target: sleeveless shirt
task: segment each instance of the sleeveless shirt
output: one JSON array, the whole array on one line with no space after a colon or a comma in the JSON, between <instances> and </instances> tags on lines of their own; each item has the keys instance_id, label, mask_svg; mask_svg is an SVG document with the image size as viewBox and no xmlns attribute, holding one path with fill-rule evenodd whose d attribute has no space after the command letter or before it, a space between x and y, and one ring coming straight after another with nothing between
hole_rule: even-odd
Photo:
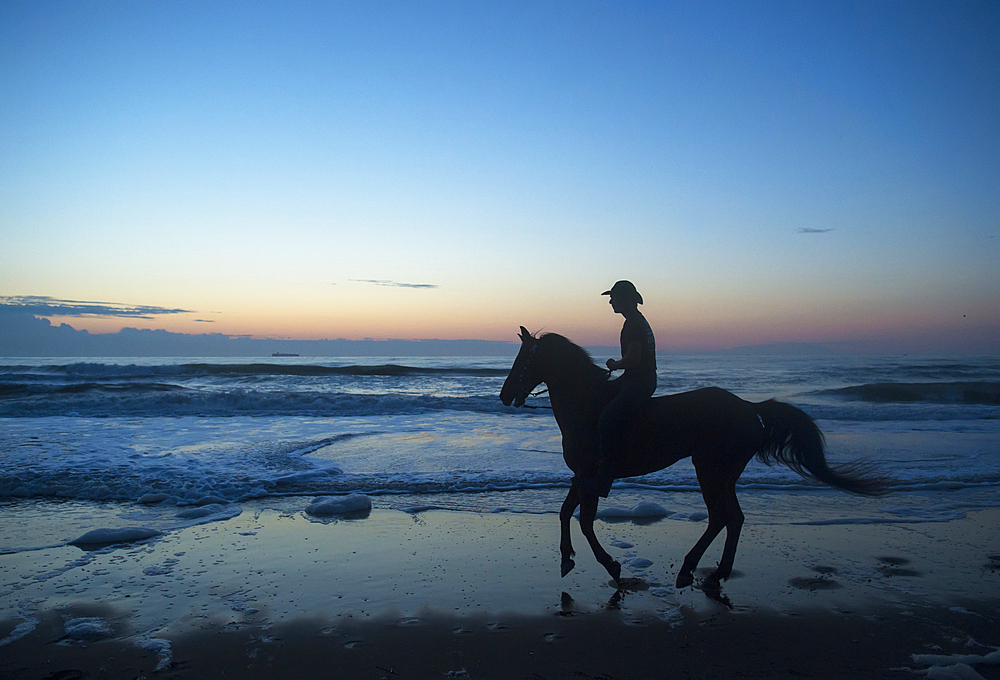
<instances>
[{"instance_id":1,"label":"sleeveless shirt","mask_svg":"<svg viewBox=\"0 0 1000 680\"><path fill-rule=\"evenodd\" d=\"M639 377L656 371L655 346L655 341L653 333L646 319L640 312L636 311L635 316L626 320L621 331L620 340L622 356L626 355L628 346L633 342L639 342L641 346L640 363L636 366L626 369L624 375L626 377Z\"/></svg>"}]
</instances>

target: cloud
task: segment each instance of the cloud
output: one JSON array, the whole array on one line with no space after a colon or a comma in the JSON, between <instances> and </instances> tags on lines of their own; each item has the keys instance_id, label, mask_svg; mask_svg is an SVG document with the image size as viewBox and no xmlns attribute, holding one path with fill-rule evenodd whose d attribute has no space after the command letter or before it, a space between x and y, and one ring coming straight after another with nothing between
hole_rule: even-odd
<instances>
[{"instance_id":1,"label":"cloud","mask_svg":"<svg viewBox=\"0 0 1000 680\"><path fill-rule=\"evenodd\" d=\"M797 233L804 234L816 234L832 232L836 228L811 228L807 227L805 228L801 228L797 230Z\"/></svg>"},{"instance_id":2,"label":"cloud","mask_svg":"<svg viewBox=\"0 0 1000 680\"><path fill-rule=\"evenodd\" d=\"M374 280L352 279L352 281L371 284L381 286L393 287L410 288L432 289L440 287L436 284L420 284L399 282L388 280Z\"/></svg>"},{"instance_id":3,"label":"cloud","mask_svg":"<svg viewBox=\"0 0 1000 680\"><path fill-rule=\"evenodd\" d=\"M46 296L0 296L0 313L26 313L44 317L54 316L63 317L116 317L146 319L151 319L158 315L190 313L189 310L140 305L130 305L119 303L61 300Z\"/></svg>"}]
</instances>

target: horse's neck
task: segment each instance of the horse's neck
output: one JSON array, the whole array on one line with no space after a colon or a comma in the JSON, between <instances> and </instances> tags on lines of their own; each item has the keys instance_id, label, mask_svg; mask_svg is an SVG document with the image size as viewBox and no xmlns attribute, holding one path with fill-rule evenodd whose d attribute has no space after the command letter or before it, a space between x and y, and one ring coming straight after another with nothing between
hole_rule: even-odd
<instances>
[{"instance_id":1,"label":"horse's neck","mask_svg":"<svg viewBox=\"0 0 1000 680\"><path fill-rule=\"evenodd\" d=\"M599 406L596 402L601 398L603 382L596 380L593 375L581 370L580 372L565 372L547 382L553 414L564 436L568 436L582 429L596 425L595 417L599 412Z\"/></svg>"}]
</instances>

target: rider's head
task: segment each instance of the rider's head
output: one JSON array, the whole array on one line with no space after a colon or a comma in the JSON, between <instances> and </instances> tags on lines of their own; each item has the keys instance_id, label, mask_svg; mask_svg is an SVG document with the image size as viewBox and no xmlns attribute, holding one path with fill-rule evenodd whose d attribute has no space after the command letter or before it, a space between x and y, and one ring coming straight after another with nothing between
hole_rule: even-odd
<instances>
[{"instance_id":1,"label":"rider's head","mask_svg":"<svg viewBox=\"0 0 1000 680\"><path fill-rule=\"evenodd\" d=\"M631 282L626 280L620 280L613 285L611 289L601 294L611 296L610 302L617 312L621 308L634 308L639 304L643 303L642 297Z\"/></svg>"}]
</instances>

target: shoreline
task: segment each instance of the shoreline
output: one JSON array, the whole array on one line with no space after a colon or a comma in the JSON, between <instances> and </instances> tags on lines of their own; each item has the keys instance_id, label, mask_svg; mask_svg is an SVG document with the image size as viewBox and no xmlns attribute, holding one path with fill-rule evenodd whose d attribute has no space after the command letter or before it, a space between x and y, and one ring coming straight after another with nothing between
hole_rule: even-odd
<instances>
[{"instance_id":1,"label":"shoreline","mask_svg":"<svg viewBox=\"0 0 1000 680\"><path fill-rule=\"evenodd\" d=\"M84 551L70 545L0 556L0 675L6 678L42 678L64 670L81 673L57 677L117 677L198 678L237 674L245 678L380 677L558 678L585 677L904 677L927 666L911 659L912 654L988 656L1000 645L1000 509L980 510L948 523L831 525L746 524L732 577L724 586L731 609L690 588L677 591L672 586L681 559L704 529L704 522L597 522L600 541L623 566L633 588L619 596L573 522L577 569L559 578L558 519L550 515L376 510L362 519L322 519L247 504L237 517L182 529L144 542ZM711 567L721 552L721 536L705 556L701 567ZM1000 677L1000 667L986 663L974 667L984 677Z\"/></svg>"}]
</instances>

